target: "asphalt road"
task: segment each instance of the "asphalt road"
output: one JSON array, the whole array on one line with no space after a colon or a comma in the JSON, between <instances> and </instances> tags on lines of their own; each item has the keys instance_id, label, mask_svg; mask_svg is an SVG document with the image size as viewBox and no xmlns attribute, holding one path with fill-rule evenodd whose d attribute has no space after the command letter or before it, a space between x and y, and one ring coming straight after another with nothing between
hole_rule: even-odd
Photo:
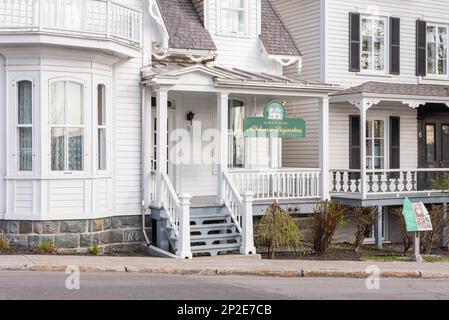
<instances>
[{"instance_id":1,"label":"asphalt road","mask_svg":"<svg viewBox=\"0 0 449 320\"><path fill-rule=\"evenodd\" d=\"M349 299L353 300L366 299L386 299L393 300L416 299L440 299L449 300L449 280L380 279L380 290L368 290L364 279L292 279L248 277L175 276L122 273L84 273L80 275L80 290L67 290L66 285L67 274L61 273L19 272L0 272L0 300L11 299L29 299L33 300L50 299L64 299L68 300L79 299L132 299L193 300L197 299L204 300L212 299L241 300L336 299ZM76 285L77 281L71 281L69 285Z\"/></svg>"}]
</instances>

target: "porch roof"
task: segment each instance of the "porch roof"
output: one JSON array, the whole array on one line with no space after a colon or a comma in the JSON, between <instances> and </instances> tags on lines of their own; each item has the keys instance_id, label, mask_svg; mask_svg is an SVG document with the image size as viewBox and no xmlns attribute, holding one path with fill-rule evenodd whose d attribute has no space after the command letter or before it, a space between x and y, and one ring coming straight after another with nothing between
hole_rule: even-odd
<instances>
[{"instance_id":1,"label":"porch roof","mask_svg":"<svg viewBox=\"0 0 449 320\"><path fill-rule=\"evenodd\" d=\"M395 83L388 83L371 81L347 89L332 93L329 100L334 103L339 102L348 102L360 108L368 109L372 106L384 101L399 102L416 109L422 105L429 103L446 104L449 108L449 86L429 84Z\"/></svg>"},{"instance_id":2,"label":"porch roof","mask_svg":"<svg viewBox=\"0 0 449 320\"><path fill-rule=\"evenodd\" d=\"M306 91L317 92L323 94L341 90L341 86L319 82L309 82L283 76L274 75L263 72L257 72L249 71L237 68L229 68L216 65L212 63L191 64L185 63L167 63L155 61L151 67L147 68L147 72L143 74L142 83L150 85L162 85L173 86L182 84L194 87L194 83L180 83L182 76L190 74L200 73L210 78L213 88L218 89L233 89L242 88L283 90L294 92Z\"/></svg>"}]
</instances>

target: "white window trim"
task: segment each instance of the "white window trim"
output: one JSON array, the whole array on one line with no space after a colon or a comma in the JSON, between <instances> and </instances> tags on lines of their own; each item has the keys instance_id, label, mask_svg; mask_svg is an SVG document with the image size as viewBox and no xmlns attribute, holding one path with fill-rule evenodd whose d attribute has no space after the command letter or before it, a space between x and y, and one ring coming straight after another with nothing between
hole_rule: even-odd
<instances>
[{"instance_id":1,"label":"white window trim","mask_svg":"<svg viewBox=\"0 0 449 320\"><path fill-rule=\"evenodd\" d=\"M363 46L363 36L362 29L363 19L380 20L384 20L385 25L384 44L384 70L367 70L362 68L362 64L360 67L360 72L357 73L361 75L384 76L390 76L389 71L389 47L390 43L389 32L389 21L388 17L384 16L378 16L365 14L360 16L360 65L362 60Z\"/></svg>"},{"instance_id":2,"label":"white window trim","mask_svg":"<svg viewBox=\"0 0 449 320\"><path fill-rule=\"evenodd\" d=\"M443 27L447 29L446 36L447 44L448 48L446 58L446 74L431 73L427 72L427 75L423 78L427 79L442 80L447 80L449 77L449 25L440 23L427 23L426 30L426 69L428 72L427 68L428 64L428 51L427 47L429 42L427 38L427 27L436 27L437 29L437 37L438 35L438 29L439 27ZM437 57L438 53L438 41L437 41L436 45L437 49L435 53ZM436 64L437 69L438 68L438 64ZM438 40L438 36L437 39Z\"/></svg>"},{"instance_id":3,"label":"white window trim","mask_svg":"<svg viewBox=\"0 0 449 320\"><path fill-rule=\"evenodd\" d=\"M35 172L35 149L36 145L35 140L35 130L34 126L35 122L35 82L33 78L29 77L18 77L13 80L14 88L14 111L13 109L14 117L14 122L15 126L14 135L14 150L15 174L18 176L33 176ZM19 102L18 99L18 91L19 89L18 84L23 81L27 81L31 82L32 88L32 113L31 118L32 116L31 124L19 124L18 113ZM21 171L19 167L19 158L20 156L19 145L18 128L32 128L32 171Z\"/></svg>"},{"instance_id":4,"label":"white window trim","mask_svg":"<svg viewBox=\"0 0 449 320\"><path fill-rule=\"evenodd\" d=\"M87 153L89 152L87 148L88 144L87 145L88 128L90 121L88 117L87 109L88 103L88 96L87 98L88 89L85 81L81 79L77 78L65 77L57 78L48 80L48 99L47 103L48 113L48 141L49 159L48 163L49 171L51 176L61 176L68 175L72 176L83 177L87 175L88 170L88 166ZM66 129L71 128L83 128L83 171L64 170L58 171L52 170L51 151L51 134L52 128L62 128ZM82 109L83 115L83 125L57 124L51 124L51 108L50 104L51 90L51 85L58 82L66 82L64 83L72 82L76 83L82 86L83 92L83 96L81 100L83 103ZM68 148L66 148L65 152L66 162L68 159L67 155L68 151Z\"/></svg>"},{"instance_id":5,"label":"white window trim","mask_svg":"<svg viewBox=\"0 0 449 320\"><path fill-rule=\"evenodd\" d=\"M384 122L384 168L382 169L377 169L367 168L367 171L380 170L386 170L390 169L389 148L390 141L389 130L389 116L384 117L378 116L374 116L372 117L367 117L367 122L382 121ZM368 155L366 155L367 159ZM368 139L368 137L365 138ZM374 131L374 126L373 129Z\"/></svg>"},{"instance_id":6,"label":"white window trim","mask_svg":"<svg viewBox=\"0 0 449 320\"><path fill-rule=\"evenodd\" d=\"M111 122L110 107L110 92L108 83L104 81L99 81L94 84L95 96L95 114L94 118L95 124L95 133L94 137L95 153L95 171L100 175L107 175L111 170L111 161L110 156L111 152L110 133ZM106 169L102 171L99 167L100 148L98 138L98 134L100 129L105 129L106 133ZM103 85L105 89L105 106L104 110L106 119L104 125L99 125L98 112L98 86Z\"/></svg>"},{"instance_id":7,"label":"white window trim","mask_svg":"<svg viewBox=\"0 0 449 320\"><path fill-rule=\"evenodd\" d=\"M243 11L244 9L245 28L245 32L233 32L225 31L223 30L222 19L222 12L223 10L222 1L217 1L217 9L216 13L217 19L217 35L235 37L250 37L250 27L249 19L250 21L249 6L249 0L245 0L244 7Z\"/></svg>"}]
</instances>

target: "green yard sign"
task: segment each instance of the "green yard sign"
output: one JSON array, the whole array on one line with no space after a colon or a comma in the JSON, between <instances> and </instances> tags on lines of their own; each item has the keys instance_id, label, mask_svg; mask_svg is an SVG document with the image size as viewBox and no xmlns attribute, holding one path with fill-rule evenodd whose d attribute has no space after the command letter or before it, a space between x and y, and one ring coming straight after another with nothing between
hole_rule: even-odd
<instances>
[{"instance_id":1,"label":"green yard sign","mask_svg":"<svg viewBox=\"0 0 449 320\"><path fill-rule=\"evenodd\" d=\"M409 199L410 198L406 198L404 202L403 211L403 215L405 220L407 232L419 232L418 228L415 211L413 204Z\"/></svg>"},{"instance_id":2,"label":"green yard sign","mask_svg":"<svg viewBox=\"0 0 449 320\"><path fill-rule=\"evenodd\" d=\"M287 118L284 104L277 101L272 101L267 104L264 110L264 117L249 117L244 120L244 133L245 137L267 137L290 138L304 138L306 135L306 124L303 118Z\"/></svg>"}]
</instances>

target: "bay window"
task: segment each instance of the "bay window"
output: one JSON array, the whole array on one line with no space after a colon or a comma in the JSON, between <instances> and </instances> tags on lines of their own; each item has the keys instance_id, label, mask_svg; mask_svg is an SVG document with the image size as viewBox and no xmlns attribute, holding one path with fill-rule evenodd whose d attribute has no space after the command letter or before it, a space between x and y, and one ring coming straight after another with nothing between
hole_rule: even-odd
<instances>
[{"instance_id":1,"label":"bay window","mask_svg":"<svg viewBox=\"0 0 449 320\"><path fill-rule=\"evenodd\" d=\"M18 163L18 171L23 172L29 172L33 170L33 118L32 89L33 85L31 81L21 81L17 83L17 90L18 94L17 99L17 133Z\"/></svg>"},{"instance_id":2,"label":"bay window","mask_svg":"<svg viewBox=\"0 0 449 320\"><path fill-rule=\"evenodd\" d=\"M106 116L107 118L106 109L106 89L105 85L101 84L97 86L97 115L98 121L97 128L98 150L98 170L103 171L107 170L107 123Z\"/></svg>"},{"instance_id":3,"label":"bay window","mask_svg":"<svg viewBox=\"0 0 449 320\"><path fill-rule=\"evenodd\" d=\"M58 81L50 84L50 116L51 138L51 171L84 171L84 111L84 94L83 85L72 81Z\"/></svg>"},{"instance_id":4,"label":"bay window","mask_svg":"<svg viewBox=\"0 0 449 320\"><path fill-rule=\"evenodd\" d=\"M247 34L246 0L221 0L221 14L220 12L221 19L221 32L231 34Z\"/></svg>"},{"instance_id":5,"label":"bay window","mask_svg":"<svg viewBox=\"0 0 449 320\"><path fill-rule=\"evenodd\" d=\"M442 75L444 76L448 74L447 72L448 38L448 29L446 26L442 26L427 24L427 37L426 35L427 42L427 73L433 75Z\"/></svg>"},{"instance_id":6,"label":"bay window","mask_svg":"<svg viewBox=\"0 0 449 320\"><path fill-rule=\"evenodd\" d=\"M387 58L386 36L387 20L382 17L364 16L361 19L362 26L361 31L361 69L365 71L382 72L386 72L386 56Z\"/></svg>"}]
</instances>

